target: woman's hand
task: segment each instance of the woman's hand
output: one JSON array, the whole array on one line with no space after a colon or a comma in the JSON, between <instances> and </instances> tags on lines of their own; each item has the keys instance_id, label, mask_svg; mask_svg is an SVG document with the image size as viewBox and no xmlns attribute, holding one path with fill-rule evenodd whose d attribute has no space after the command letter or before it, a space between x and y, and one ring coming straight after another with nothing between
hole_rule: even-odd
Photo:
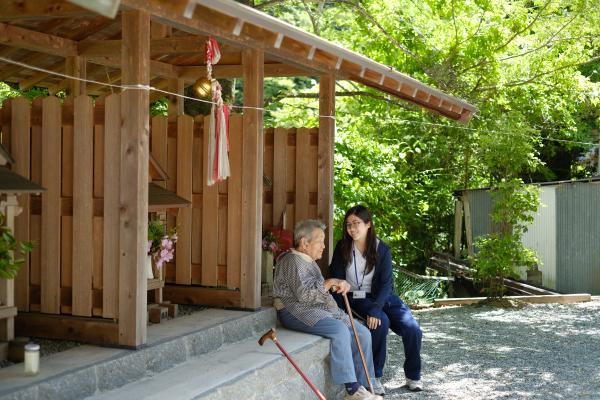
<instances>
[{"instance_id":1,"label":"woman's hand","mask_svg":"<svg viewBox=\"0 0 600 400\"><path fill-rule=\"evenodd\" d=\"M339 279L332 278L324 281L324 285L326 290L331 290L336 293L342 294L346 294L350 289L351 287L349 283L347 281Z\"/></svg>"},{"instance_id":2,"label":"woman's hand","mask_svg":"<svg viewBox=\"0 0 600 400\"><path fill-rule=\"evenodd\" d=\"M381 324L381 320L375 317L367 316L367 327L372 330L374 330L378 328Z\"/></svg>"}]
</instances>

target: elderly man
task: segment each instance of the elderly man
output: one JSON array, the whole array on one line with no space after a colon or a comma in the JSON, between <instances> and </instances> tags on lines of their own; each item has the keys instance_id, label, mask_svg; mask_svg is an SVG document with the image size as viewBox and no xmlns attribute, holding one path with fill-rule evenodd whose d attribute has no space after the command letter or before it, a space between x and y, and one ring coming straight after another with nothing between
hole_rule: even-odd
<instances>
[{"instance_id":1,"label":"elderly man","mask_svg":"<svg viewBox=\"0 0 600 400\"><path fill-rule=\"evenodd\" d=\"M346 389L345 400L358 400L363 399L372 400L381 399L383 397L369 393L364 387L368 385L356 343L352 335L351 325L348 316L339 307L329 292L332 288L336 293L345 293L351 288L347 281L339 279L324 279L318 266L315 261L321 258L324 249L325 225L315 220L304 220L296 225L294 233L294 246L291 251L278 259L274 284L275 305L280 321L286 328L322 336L330 339L331 356L330 363L332 377L335 384L344 384ZM374 376L373 368L370 331L360 324L355 324L368 366L370 376Z\"/></svg>"}]
</instances>

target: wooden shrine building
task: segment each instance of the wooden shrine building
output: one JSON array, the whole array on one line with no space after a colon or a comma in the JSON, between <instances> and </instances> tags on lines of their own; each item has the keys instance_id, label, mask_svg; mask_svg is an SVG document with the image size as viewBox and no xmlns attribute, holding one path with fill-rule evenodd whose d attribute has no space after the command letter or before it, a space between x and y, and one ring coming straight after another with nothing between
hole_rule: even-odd
<instances>
[{"instance_id":1,"label":"wooden shrine building","mask_svg":"<svg viewBox=\"0 0 600 400\"><path fill-rule=\"evenodd\" d=\"M22 196L23 213L15 219L15 235L22 240L34 239L39 243L15 280L16 328L19 334L67 337L89 342L137 347L146 343L147 281L145 271L149 194L149 167L164 171L168 179L159 185L190 204L168 218L179 227L175 263L167 265L164 298L176 302L251 309L260 308L260 244L262 227L277 223L283 211L287 211L289 228L301 218L319 218L332 227L334 125L336 80L353 80L454 120L466 123L478 109L377 62L231 0L120 0L114 19L63 0L3 0L0 5L0 81L16 84L21 89L46 86L52 96L30 101L24 98L7 99L0 110L1 141L15 159L20 174L47 189L40 197ZM206 185L207 117L184 115L181 96L168 117L150 117L149 103L165 94L159 90L182 94L185 87L206 75L204 48L208 35L220 43L223 57L213 68L215 78L242 77L244 112L230 116L230 179L213 186ZM320 78L319 128L263 129L263 78L270 76L314 76ZM325 260L330 259L333 233L329 230ZM272 179L272 187L263 189L263 174ZM66 91L66 100L53 96ZM149 163L150 153L158 166Z\"/></svg>"}]
</instances>

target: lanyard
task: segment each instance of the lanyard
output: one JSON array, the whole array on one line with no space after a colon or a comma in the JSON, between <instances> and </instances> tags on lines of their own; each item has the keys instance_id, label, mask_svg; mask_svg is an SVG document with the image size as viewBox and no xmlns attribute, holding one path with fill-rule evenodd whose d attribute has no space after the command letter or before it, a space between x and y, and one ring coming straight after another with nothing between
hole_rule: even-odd
<instances>
[{"instance_id":1,"label":"lanyard","mask_svg":"<svg viewBox=\"0 0 600 400\"><path fill-rule=\"evenodd\" d=\"M358 280L358 274L357 270L356 259L355 251L353 248L353 257L355 273L356 282L358 286L358 289L361 290L362 286L363 285L366 271L366 264L365 267L363 270L362 279L359 285Z\"/></svg>"}]
</instances>

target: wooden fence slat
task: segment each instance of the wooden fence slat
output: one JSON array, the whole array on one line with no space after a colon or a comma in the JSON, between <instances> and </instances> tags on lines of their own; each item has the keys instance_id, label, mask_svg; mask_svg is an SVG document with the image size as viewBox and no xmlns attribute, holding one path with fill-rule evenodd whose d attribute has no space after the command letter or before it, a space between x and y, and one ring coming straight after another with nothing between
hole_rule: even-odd
<instances>
[{"instance_id":1,"label":"wooden fence slat","mask_svg":"<svg viewBox=\"0 0 600 400\"><path fill-rule=\"evenodd\" d=\"M42 163L42 159L41 155L42 149L42 122L40 118L35 118L36 115L41 115L42 107L42 98L38 97L33 101L31 113L32 118L31 123L31 165L30 180L41 185ZM30 285L40 285L41 254L40 250L41 220L40 215L30 215L30 240L34 240L37 244L33 249L30 255ZM40 304L37 298L34 300L32 294L30 294L30 304Z\"/></svg>"},{"instance_id":2,"label":"wooden fence slat","mask_svg":"<svg viewBox=\"0 0 600 400\"><path fill-rule=\"evenodd\" d=\"M228 210L227 265L227 288L239 288L241 281L241 249L240 245L242 241L241 223L242 197L241 189L242 179L243 134L242 120L242 116L238 114L232 114L230 120L230 167L231 175L228 179Z\"/></svg>"},{"instance_id":3,"label":"wooden fence slat","mask_svg":"<svg viewBox=\"0 0 600 400\"><path fill-rule=\"evenodd\" d=\"M118 311L119 287L118 281L119 275L119 240L120 176L121 150L120 119L121 99L120 95L114 94L105 98L104 155L104 218L103 241L103 298L102 317L107 318L118 318Z\"/></svg>"},{"instance_id":4,"label":"wooden fence slat","mask_svg":"<svg viewBox=\"0 0 600 400\"><path fill-rule=\"evenodd\" d=\"M209 286L216 286L218 270L217 268L218 236L218 218L219 196L217 183L211 186L207 186L207 179L209 171L209 166L205 165L203 169L204 171L203 175L202 230L202 285ZM210 122L209 117L205 117L204 121L203 148L204 159L207 160Z\"/></svg>"},{"instance_id":5,"label":"wooden fence slat","mask_svg":"<svg viewBox=\"0 0 600 400\"><path fill-rule=\"evenodd\" d=\"M183 115L177 117L177 194L181 197L192 202L192 163L193 141L193 128L194 122L192 117ZM191 242L192 212L191 208L183 208L179 210L177 218L178 234L178 238L176 246L176 283L181 284L191 284Z\"/></svg>"},{"instance_id":6,"label":"wooden fence slat","mask_svg":"<svg viewBox=\"0 0 600 400\"><path fill-rule=\"evenodd\" d=\"M46 188L46 192L42 193L42 209L41 222L42 228L40 245L42 253L41 262L41 312L56 314L60 313L61 243L61 125L62 118L61 107L59 99L53 96L44 98L42 112L42 161L44 165L42 171L42 186Z\"/></svg>"},{"instance_id":7,"label":"wooden fence slat","mask_svg":"<svg viewBox=\"0 0 600 400\"><path fill-rule=\"evenodd\" d=\"M296 133L297 129L293 128L288 130L287 138L286 157L286 193L292 193L295 197L296 184ZM295 199L290 203L286 204L286 229L293 230L296 222L295 213Z\"/></svg>"},{"instance_id":8,"label":"wooden fence slat","mask_svg":"<svg viewBox=\"0 0 600 400\"><path fill-rule=\"evenodd\" d=\"M73 145L75 150L73 158L73 237L76 242L73 247L73 281L72 314L80 316L91 316L92 310L92 283L94 246L93 233L93 110L91 97L83 95L75 98L74 127L76 134L73 139Z\"/></svg>"},{"instance_id":9,"label":"wooden fence slat","mask_svg":"<svg viewBox=\"0 0 600 400\"><path fill-rule=\"evenodd\" d=\"M92 289L98 289L103 290L103 247L101 246L103 239L103 217L97 217L93 216L93 240L94 244L93 249L93 261L92 284Z\"/></svg>"},{"instance_id":10,"label":"wooden fence slat","mask_svg":"<svg viewBox=\"0 0 600 400\"><path fill-rule=\"evenodd\" d=\"M295 220L300 221L309 217L309 179L308 172L310 169L310 136L308 128L298 128L296 135L296 176L295 199Z\"/></svg>"},{"instance_id":11,"label":"wooden fence slat","mask_svg":"<svg viewBox=\"0 0 600 400\"><path fill-rule=\"evenodd\" d=\"M93 198L103 198L104 194L104 143L105 141L104 124L95 124L93 135L94 138L93 149ZM94 112L98 112L95 109Z\"/></svg>"},{"instance_id":12,"label":"wooden fence slat","mask_svg":"<svg viewBox=\"0 0 600 400\"><path fill-rule=\"evenodd\" d=\"M287 202L287 185L286 181L287 173L287 165L286 161L287 151L287 141L288 137L287 130L283 128L276 128L274 131L274 148L273 193L273 224L278 225L281 220L282 214L285 210Z\"/></svg>"},{"instance_id":13,"label":"wooden fence slat","mask_svg":"<svg viewBox=\"0 0 600 400\"><path fill-rule=\"evenodd\" d=\"M63 115L62 118L63 125L62 144L62 185L61 192L63 197L69 198L73 196L73 154L74 156L73 143L74 134L73 125L73 114L69 115L66 110L73 110L73 98L69 98L64 101L62 108Z\"/></svg>"},{"instance_id":14,"label":"wooden fence slat","mask_svg":"<svg viewBox=\"0 0 600 400\"><path fill-rule=\"evenodd\" d=\"M9 153L11 153L11 138L10 131L11 133L12 105L12 99L7 99L3 101L2 108L0 109L1 115L0 123L1 125L1 135L2 133L1 142L2 144Z\"/></svg>"},{"instance_id":15,"label":"wooden fence slat","mask_svg":"<svg viewBox=\"0 0 600 400\"><path fill-rule=\"evenodd\" d=\"M28 179L30 178L30 142L31 134L30 129L31 113L29 100L23 97L19 97L12 100L11 131L11 145L12 155L16 162L11 170ZM19 311L29 311L30 258L29 255L25 255L25 261L15 279L15 303ZM28 241L30 238L30 195L22 194L19 199L19 203L22 208L22 213L15 218L15 237L21 241Z\"/></svg>"},{"instance_id":16,"label":"wooden fence slat","mask_svg":"<svg viewBox=\"0 0 600 400\"><path fill-rule=\"evenodd\" d=\"M154 116L151 121L151 154L162 168L167 172L167 162L168 118L161 116ZM161 182L159 183L162 187L166 187L166 182Z\"/></svg>"},{"instance_id":17,"label":"wooden fence slat","mask_svg":"<svg viewBox=\"0 0 600 400\"><path fill-rule=\"evenodd\" d=\"M192 238L191 246L192 278L192 284L201 284L202 270L202 203L193 201L192 204L192 228L191 232ZM202 119L195 119L194 126L192 174L192 189L193 197L201 195L203 186L203 168L204 164L203 149L203 132L202 134L203 124ZM200 135L196 134L200 129Z\"/></svg>"}]
</instances>

